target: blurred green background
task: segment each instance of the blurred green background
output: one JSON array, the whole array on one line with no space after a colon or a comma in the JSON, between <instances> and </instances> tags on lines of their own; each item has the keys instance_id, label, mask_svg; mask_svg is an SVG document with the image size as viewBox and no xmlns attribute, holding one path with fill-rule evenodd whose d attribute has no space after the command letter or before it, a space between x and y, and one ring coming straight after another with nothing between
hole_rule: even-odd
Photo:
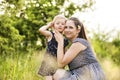
<instances>
[{"instance_id":1,"label":"blurred green background","mask_svg":"<svg viewBox=\"0 0 120 80\"><path fill-rule=\"evenodd\" d=\"M92 11L94 6L95 2L94 0L89 0L86 2L83 1L81 4L77 5L71 0L1 0L0 3L0 12L4 14L0 14L0 80L44 80L44 77L41 76L37 74L37 72L40 66L43 55L45 51L46 46L46 42L45 37L41 35L38 31L38 29L42 26L46 24L53 19L54 16L58 14L62 14L66 16L68 18L73 15L77 11L84 12L88 9ZM98 30L98 32L91 31L87 30L88 34L92 33L93 35L94 36L90 37L90 41L92 45L96 55L105 72L107 79L108 80L120 80L120 75L119 77L120 69L120 32L118 31L116 35L114 37L109 34L110 32L105 33ZM109 40L112 36L112 40L110 42ZM113 30L112 32L117 32Z\"/></svg>"}]
</instances>

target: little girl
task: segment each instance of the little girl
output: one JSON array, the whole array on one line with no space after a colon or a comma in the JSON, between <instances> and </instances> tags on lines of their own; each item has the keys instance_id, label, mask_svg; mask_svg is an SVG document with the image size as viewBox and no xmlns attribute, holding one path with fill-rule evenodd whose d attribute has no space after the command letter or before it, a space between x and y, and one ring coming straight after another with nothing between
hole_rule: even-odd
<instances>
[{"instance_id":1,"label":"little girl","mask_svg":"<svg viewBox=\"0 0 120 80\"><path fill-rule=\"evenodd\" d=\"M65 23L67 19L63 16L62 15L58 15L54 17L53 21L48 24L49 25L43 26L39 29L39 31L40 33L45 36L48 42L47 41L47 46L46 53L44 55L43 62L42 60L41 66L38 72L38 74L43 75L41 76L45 76L46 80L52 80L52 76L58 68L57 63L57 48L58 44L54 36L54 31L53 32L46 29L51 28L53 28L53 31L54 29L57 30L62 34L63 34L64 26L65 28ZM64 48L68 45L68 41L65 37L64 42Z\"/></svg>"}]
</instances>

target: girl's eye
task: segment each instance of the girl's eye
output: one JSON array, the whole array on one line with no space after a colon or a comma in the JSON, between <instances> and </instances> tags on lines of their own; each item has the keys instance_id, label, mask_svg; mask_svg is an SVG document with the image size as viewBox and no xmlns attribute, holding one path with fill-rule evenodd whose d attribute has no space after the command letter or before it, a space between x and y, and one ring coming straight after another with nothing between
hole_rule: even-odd
<instances>
[{"instance_id":1,"label":"girl's eye","mask_svg":"<svg viewBox=\"0 0 120 80\"><path fill-rule=\"evenodd\" d=\"M55 23L58 25L60 23Z\"/></svg>"}]
</instances>

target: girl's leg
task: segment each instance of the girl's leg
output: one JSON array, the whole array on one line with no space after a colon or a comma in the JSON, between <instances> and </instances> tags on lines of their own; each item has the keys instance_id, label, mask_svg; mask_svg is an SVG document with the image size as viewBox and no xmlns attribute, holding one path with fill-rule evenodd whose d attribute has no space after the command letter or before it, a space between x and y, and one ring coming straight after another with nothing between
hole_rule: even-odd
<instances>
[{"instance_id":1,"label":"girl's leg","mask_svg":"<svg viewBox=\"0 0 120 80\"><path fill-rule=\"evenodd\" d=\"M45 80L53 80L52 76L45 76Z\"/></svg>"}]
</instances>

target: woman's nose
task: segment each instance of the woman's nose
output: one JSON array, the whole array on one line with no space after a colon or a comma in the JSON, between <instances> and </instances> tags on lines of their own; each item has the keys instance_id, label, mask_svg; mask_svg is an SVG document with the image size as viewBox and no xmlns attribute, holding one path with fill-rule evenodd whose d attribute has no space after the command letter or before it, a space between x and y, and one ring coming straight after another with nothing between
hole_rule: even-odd
<instances>
[{"instance_id":1,"label":"woman's nose","mask_svg":"<svg viewBox=\"0 0 120 80\"><path fill-rule=\"evenodd\" d=\"M65 31L69 31L69 28L65 28Z\"/></svg>"}]
</instances>

